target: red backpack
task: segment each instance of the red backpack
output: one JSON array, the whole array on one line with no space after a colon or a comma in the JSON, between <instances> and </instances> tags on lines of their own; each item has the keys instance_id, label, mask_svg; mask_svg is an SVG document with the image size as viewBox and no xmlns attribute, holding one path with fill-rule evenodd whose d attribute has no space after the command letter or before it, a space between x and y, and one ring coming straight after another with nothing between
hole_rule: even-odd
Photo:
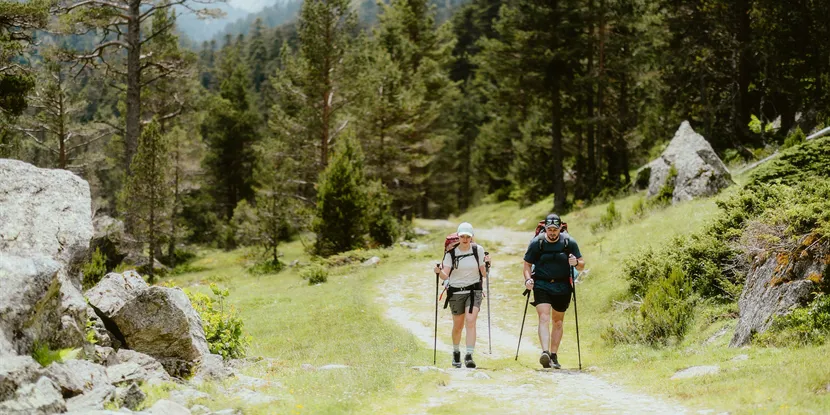
<instances>
[{"instance_id":1,"label":"red backpack","mask_svg":"<svg viewBox=\"0 0 830 415\"><path fill-rule=\"evenodd\" d=\"M545 221L543 220L538 223L534 234L534 239L540 233L544 231L545 229ZM560 232L568 232L568 227L567 223L563 222L560 228ZM446 241L445 243L445 249L446 247ZM456 237L457 239L457 234Z\"/></svg>"},{"instance_id":2,"label":"red backpack","mask_svg":"<svg viewBox=\"0 0 830 415\"><path fill-rule=\"evenodd\" d=\"M451 258L451 262L453 265L450 270L450 274L457 265L455 255L455 249L460 243L460 236L456 233L450 233L445 239L444 247L445 257L448 253ZM471 243L472 251L477 263L479 262L478 247L476 243Z\"/></svg>"}]
</instances>

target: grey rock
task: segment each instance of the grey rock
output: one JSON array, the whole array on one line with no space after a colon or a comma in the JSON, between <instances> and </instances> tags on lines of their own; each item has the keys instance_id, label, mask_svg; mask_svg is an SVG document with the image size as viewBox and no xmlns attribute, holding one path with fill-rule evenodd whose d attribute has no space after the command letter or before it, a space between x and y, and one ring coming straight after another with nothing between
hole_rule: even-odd
<instances>
[{"instance_id":1,"label":"grey rock","mask_svg":"<svg viewBox=\"0 0 830 415\"><path fill-rule=\"evenodd\" d=\"M58 387L53 381L46 377L41 377L35 383L31 383L24 385L17 389L14 399L0 403L0 414L13 415L44 415L56 413L65 412L67 407Z\"/></svg>"},{"instance_id":2,"label":"grey rock","mask_svg":"<svg viewBox=\"0 0 830 415\"><path fill-rule=\"evenodd\" d=\"M132 383L138 381L145 381L148 377L148 373L142 366L135 362L126 362L111 366L106 369L106 375L110 383L116 385L127 383Z\"/></svg>"},{"instance_id":3,"label":"grey rock","mask_svg":"<svg viewBox=\"0 0 830 415\"><path fill-rule=\"evenodd\" d=\"M39 373L41 366L29 356L16 356L10 355L0 358L0 402L13 398L17 389L25 384L33 382L40 377Z\"/></svg>"},{"instance_id":4,"label":"grey rock","mask_svg":"<svg viewBox=\"0 0 830 415\"><path fill-rule=\"evenodd\" d=\"M745 361L749 359L749 356L745 354L741 354L736 356L729 360L733 362L738 362Z\"/></svg>"},{"instance_id":5,"label":"grey rock","mask_svg":"<svg viewBox=\"0 0 830 415\"><path fill-rule=\"evenodd\" d=\"M118 363L117 358L116 351L112 347L108 347L100 346L96 344L93 348L93 351L86 355L88 359L93 362L105 366L110 366L114 365Z\"/></svg>"},{"instance_id":6,"label":"grey rock","mask_svg":"<svg viewBox=\"0 0 830 415\"><path fill-rule=\"evenodd\" d=\"M193 376L190 380L192 384L200 384L205 381L212 380L221 380L235 375L234 370L225 366L222 356L214 354L206 354L199 362Z\"/></svg>"},{"instance_id":7,"label":"grey rock","mask_svg":"<svg viewBox=\"0 0 830 415\"><path fill-rule=\"evenodd\" d=\"M363 266L370 266L377 265L381 260L379 257L375 256L372 257L362 263Z\"/></svg>"},{"instance_id":8,"label":"grey rock","mask_svg":"<svg viewBox=\"0 0 830 415\"><path fill-rule=\"evenodd\" d=\"M445 370L434 366L413 366L412 369L421 372L437 371L438 372L445 372Z\"/></svg>"},{"instance_id":9,"label":"grey rock","mask_svg":"<svg viewBox=\"0 0 830 415\"><path fill-rule=\"evenodd\" d=\"M137 383L133 382L127 386L117 388L115 394L115 402L121 407L126 407L132 410L137 410L146 398L146 394L141 390Z\"/></svg>"},{"instance_id":10,"label":"grey rock","mask_svg":"<svg viewBox=\"0 0 830 415\"><path fill-rule=\"evenodd\" d=\"M70 397L85 393L99 387L109 385L107 374L104 367L85 360L78 360L74 359L63 362L56 362L49 365L44 371L44 375L53 380L60 388L62 394L66 397Z\"/></svg>"},{"instance_id":11,"label":"grey rock","mask_svg":"<svg viewBox=\"0 0 830 415\"><path fill-rule=\"evenodd\" d=\"M60 304L60 280L58 276L62 269L62 264L46 256L21 257L3 254L0 257L0 279L4 288L0 291L0 354L15 354L26 355L31 354L35 338L45 340L55 337L56 328L61 326L59 310Z\"/></svg>"},{"instance_id":12,"label":"grey rock","mask_svg":"<svg viewBox=\"0 0 830 415\"><path fill-rule=\"evenodd\" d=\"M94 332L94 344L99 347L104 347L111 348L113 344L111 337L102 320L91 307L86 307L87 313L87 321L91 322L91 327L88 328Z\"/></svg>"},{"instance_id":13,"label":"grey rock","mask_svg":"<svg viewBox=\"0 0 830 415\"><path fill-rule=\"evenodd\" d=\"M201 319L182 290L155 286L140 292L137 296L125 303L112 317L113 322L118 326L126 342L126 346L133 350L153 356L174 376L182 376L184 372L189 372L187 364L197 361L209 352L202 325Z\"/></svg>"},{"instance_id":14,"label":"grey rock","mask_svg":"<svg viewBox=\"0 0 830 415\"><path fill-rule=\"evenodd\" d=\"M185 407L179 404L169 400L159 400L149 409L144 412L149 415L191 415L191 412Z\"/></svg>"},{"instance_id":15,"label":"grey rock","mask_svg":"<svg viewBox=\"0 0 830 415\"><path fill-rule=\"evenodd\" d=\"M21 161L4 159L0 159L0 211L0 251L8 255L16 255L26 257L34 255L43 255L52 258L64 266L71 266L83 260L88 250L90 238L93 234L90 190L87 182L69 171L58 169L42 169Z\"/></svg>"},{"instance_id":16,"label":"grey rock","mask_svg":"<svg viewBox=\"0 0 830 415\"><path fill-rule=\"evenodd\" d=\"M421 236L425 236L430 234L430 232L429 231L422 228L415 227L414 229L413 227L413 233L414 231L415 235Z\"/></svg>"},{"instance_id":17,"label":"grey rock","mask_svg":"<svg viewBox=\"0 0 830 415\"><path fill-rule=\"evenodd\" d=\"M83 394L71 398L66 401L66 406L69 411L98 410L103 410L105 404L114 400L116 388L111 385L104 385Z\"/></svg>"},{"instance_id":18,"label":"grey rock","mask_svg":"<svg viewBox=\"0 0 830 415\"><path fill-rule=\"evenodd\" d=\"M240 388L244 388L255 389L272 387L277 386L282 386L280 383L258 378L240 374L236 376L237 381L233 387Z\"/></svg>"},{"instance_id":19,"label":"grey rock","mask_svg":"<svg viewBox=\"0 0 830 415\"><path fill-rule=\"evenodd\" d=\"M665 184L670 170L673 164L678 174L675 180L672 202L675 203L701 197L717 194L720 190L733 184L730 173L726 167L703 136L695 132L687 121L683 121L669 145L659 158L652 161L637 172L638 183L643 175L648 177L648 187L647 197L652 197L657 194Z\"/></svg>"},{"instance_id":20,"label":"grey rock","mask_svg":"<svg viewBox=\"0 0 830 415\"><path fill-rule=\"evenodd\" d=\"M490 376L483 372L479 371L474 371L474 374L473 372L472 377L476 379L485 380L490 379Z\"/></svg>"},{"instance_id":21,"label":"grey rock","mask_svg":"<svg viewBox=\"0 0 830 415\"><path fill-rule=\"evenodd\" d=\"M116 354L114 360L116 364L127 363L137 363L146 373L148 378L148 382L154 379L161 381L170 381L171 379L169 375L158 361L149 355L132 350L124 349L120 349Z\"/></svg>"},{"instance_id":22,"label":"grey rock","mask_svg":"<svg viewBox=\"0 0 830 415\"><path fill-rule=\"evenodd\" d=\"M716 365L711 365L709 366L696 366L687 368L676 372L671 378L672 380L681 379L691 378L705 375L716 374L720 371L720 367Z\"/></svg>"},{"instance_id":23,"label":"grey rock","mask_svg":"<svg viewBox=\"0 0 830 415\"><path fill-rule=\"evenodd\" d=\"M195 415L201 415L210 414L211 410L207 407L202 405L193 405L190 409L191 413Z\"/></svg>"},{"instance_id":24,"label":"grey rock","mask_svg":"<svg viewBox=\"0 0 830 415\"><path fill-rule=\"evenodd\" d=\"M125 305L129 301L148 288L150 287L139 274L134 271L126 271L122 274L114 273L110 273L104 276L99 283L92 288L88 290L84 293L90 304L96 308L106 316L110 318Z\"/></svg>"},{"instance_id":25,"label":"grey rock","mask_svg":"<svg viewBox=\"0 0 830 415\"><path fill-rule=\"evenodd\" d=\"M813 279L817 279L826 274L828 266L825 262L830 253L830 243L813 244L809 236L801 239L795 253L776 254L771 252L756 257L747 275L743 290L738 302L740 317L730 344L730 348L747 344L754 333L761 333L767 330L775 317L789 314L793 308L804 302L817 287Z\"/></svg>"},{"instance_id":26,"label":"grey rock","mask_svg":"<svg viewBox=\"0 0 830 415\"><path fill-rule=\"evenodd\" d=\"M242 411L235 409L224 409L222 410L213 412L211 415L242 415Z\"/></svg>"}]
</instances>

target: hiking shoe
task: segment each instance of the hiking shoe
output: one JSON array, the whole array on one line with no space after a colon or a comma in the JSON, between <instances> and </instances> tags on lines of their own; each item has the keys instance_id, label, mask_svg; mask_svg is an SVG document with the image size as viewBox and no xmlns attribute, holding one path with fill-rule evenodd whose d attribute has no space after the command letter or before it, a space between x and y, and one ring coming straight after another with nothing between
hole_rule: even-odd
<instances>
[{"instance_id":1,"label":"hiking shoe","mask_svg":"<svg viewBox=\"0 0 830 415\"><path fill-rule=\"evenodd\" d=\"M461 358L460 351L454 351L453 353L453 357L452 366L456 368L461 368Z\"/></svg>"},{"instance_id":2,"label":"hiking shoe","mask_svg":"<svg viewBox=\"0 0 830 415\"><path fill-rule=\"evenodd\" d=\"M540 357L539 361L543 368L551 368L551 358L550 354L546 351L543 351Z\"/></svg>"},{"instance_id":3,"label":"hiking shoe","mask_svg":"<svg viewBox=\"0 0 830 415\"><path fill-rule=\"evenodd\" d=\"M468 368L476 368L476 363L474 362L471 354L466 354L465 357L465 366Z\"/></svg>"},{"instance_id":4,"label":"hiking shoe","mask_svg":"<svg viewBox=\"0 0 830 415\"><path fill-rule=\"evenodd\" d=\"M560 363L558 362L558 358L556 353L552 353L551 355L551 359L553 368L558 369L562 368L561 367Z\"/></svg>"}]
</instances>

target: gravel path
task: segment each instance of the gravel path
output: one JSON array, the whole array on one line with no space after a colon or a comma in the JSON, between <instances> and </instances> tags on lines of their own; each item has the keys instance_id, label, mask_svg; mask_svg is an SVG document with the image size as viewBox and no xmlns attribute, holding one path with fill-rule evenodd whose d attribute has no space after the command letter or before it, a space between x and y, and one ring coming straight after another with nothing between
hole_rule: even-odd
<instances>
[{"instance_id":1,"label":"gravel path","mask_svg":"<svg viewBox=\"0 0 830 415\"><path fill-rule=\"evenodd\" d=\"M437 367L424 367L420 370L439 370L449 374L449 380L435 395L411 410L413 414L427 413L434 408L450 405L454 408L475 405L475 411L480 413L482 405L491 413L639 414L686 414L694 412L673 403L642 394L626 391L621 387L589 373L567 370L517 369L487 370L488 359L514 358L518 333L507 332L501 328L516 326L502 319L503 313L499 313L499 305L507 300L504 294L494 294L516 289L516 278L505 278L495 266L491 271L492 341L492 356L488 352L486 308L481 311L478 323L478 339L476 349L480 370L454 369L450 366L451 346L440 340L448 339L451 328L451 321L447 310L440 309L438 329L439 334ZM430 274L434 263L414 263L405 273L389 277L380 288L384 294L376 297L387 307L387 316L412 333L431 348L434 340L434 279L422 277ZM528 240L527 234L498 228L477 231L477 236L484 240L499 240L503 245L499 254L518 254L524 251ZM539 352L535 336L528 336L528 331L535 334L536 316L529 311L519 359L533 364Z\"/></svg>"}]
</instances>

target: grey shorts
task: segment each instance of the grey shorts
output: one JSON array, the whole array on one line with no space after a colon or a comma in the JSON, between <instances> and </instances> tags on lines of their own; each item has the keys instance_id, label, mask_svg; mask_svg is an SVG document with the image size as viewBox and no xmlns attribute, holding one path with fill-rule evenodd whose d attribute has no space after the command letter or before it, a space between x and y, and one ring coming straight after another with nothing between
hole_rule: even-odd
<instances>
[{"instance_id":1,"label":"grey shorts","mask_svg":"<svg viewBox=\"0 0 830 415\"><path fill-rule=\"evenodd\" d=\"M470 292L459 294L457 293L452 295L449 300L449 306L453 315L458 315L465 314L465 312L469 310L470 304ZM482 291L475 291L475 297L473 305L475 307L481 308L482 298L483 298Z\"/></svg>"}]
</instances>

